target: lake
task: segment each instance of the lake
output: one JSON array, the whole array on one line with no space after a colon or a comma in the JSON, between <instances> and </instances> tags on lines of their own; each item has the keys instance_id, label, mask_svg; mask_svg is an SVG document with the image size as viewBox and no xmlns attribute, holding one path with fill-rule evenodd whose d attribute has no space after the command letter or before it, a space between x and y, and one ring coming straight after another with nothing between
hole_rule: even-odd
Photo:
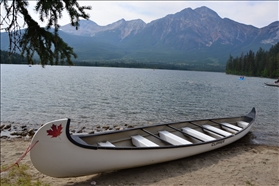
<instances>
[{"instance_id":1,"label":"lake","mask_svg":"<svg viewBox=\"0 0 279 186\"><path fill-rule=\"evenodd\" d=\"M97 125L106 125L127 124L135 126L174 122L186 120L235 116L246 114L255 106L257 110L257 119L252 131L253 139L251 143L274 145L279 145L279 118L278 114L279 106L279 92L277 87L266 87L263 82L273 83L274 79L251 77L246 77L241 81L238 76L222 73L189 71L144 69L120 68L90 67L47 66L43 68L37 65L30 67L26 65L1 65L1 123L13 122L25 125L37 126L50 121L67 117L71 119L71 125L78 127L84 127L89 129Z\"/></svg>"}]
</instances>

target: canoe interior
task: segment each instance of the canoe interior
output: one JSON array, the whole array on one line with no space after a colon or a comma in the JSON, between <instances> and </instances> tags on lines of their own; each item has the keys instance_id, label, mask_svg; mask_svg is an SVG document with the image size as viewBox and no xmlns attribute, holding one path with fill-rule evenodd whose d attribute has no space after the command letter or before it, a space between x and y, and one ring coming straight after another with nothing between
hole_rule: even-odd
<instances>
[{"instance_id":1,"label":"canoe interior","mask_svg":"<svg viewBox=\"0 0 279 186\"><path fill-rule=\"evenodd\" d=\"M139 135L145 138L158 145L159 148L172 147L177 147L177 145L174 145L160 137L159 131L166 131L175 135L181 138L190 142L188 145L195 145L207 143L212 143L212 141L205 141L197 138L184 132L182 128L188 127L195 130L207 135L208 136L213 137L217 140L221 140L227 138L226 136L218 135L213 131L204 130L203 125L209 125L224 131L228 132L223 128L221 123L228 123L232 125L237 126L237 121L242 121L246 122L250 125L254 119L252 112L245 116L227 118L211 119L188 121L175 123L147 126L130 129L93 134L77 135L68 135L68 138L72 138L69 140L75 143L75 144L85 148L116 148L114 149L121 148L119 149L128 148L140 148L133 144L131 136ZM108 147L100 146L99 142L110 142L114 147ZM240 131L230 132L232 136L237 134L244 130L244 128ZM184 144L180 146L185 146Z\"/></svg>"}]
</instances>

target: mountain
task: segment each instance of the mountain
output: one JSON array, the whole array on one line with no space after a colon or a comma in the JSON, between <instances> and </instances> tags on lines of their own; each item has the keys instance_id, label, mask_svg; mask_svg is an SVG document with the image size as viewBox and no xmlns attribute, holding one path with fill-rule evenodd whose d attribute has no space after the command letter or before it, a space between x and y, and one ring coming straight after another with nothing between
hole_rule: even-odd
<instances>
[{"instance_id":1,"label":"mountain","mask_svg":"<svg viewBox=\"0 0 279 186\"><path fill-rule=\"evenodd\" d=\"M71 34L83 36L94 36L98 33L109 31L107 32L113 32L116 30L120 30L121 33L119 37L123 39L129 35L134 34L136 34L141 31L145 27L146 23L139 19L138 20L126 21L123 19L120 20L114 23L110 24L106 26L100 26L98 25L94 22L90 20L81 20L79 29L77 30L69 24L66 25L61 27L60 30Z\"/></svg>"},{"instance_id":2,"label":"mountain","mask_svg":"<svg viewBox=\"0 0 279 186\"><path fill-rule=\"evenodd\" d=\"M259 30L257 38L258 42L262 43L263 44L272 44L272 45L276 44L279 40L279 21L272 23L269 25L260 29Z\"/></svg>"},{"instance_id":3,"label":"mountain","mask_svg":"<svg viewBox=\"0 0 279 186\"><path fill-rule=\"evenodd\" d=\"M242 53L247 53L249 50L256 51L261 47L267 50L279 40L279 21L274 22L263 28L258 28L251 25L247 25L236 22L228 18L222 18L214 11L204 6L195 9L187 8L174 14L169 14L162 18L153 21L147 24L140 19L128 21L123 19L105 26L101 26L90 20L81 20L79 29L77 30L69 24L60 27L60 35L69 45L73 47L78 56L77 60L90 62L101 61L130 61L148 63L159 63L181 65L187 66L191 69L203 70L208 69L224 70L226 63L230 55L236 56Z\"/></svg>"}]
</instances>

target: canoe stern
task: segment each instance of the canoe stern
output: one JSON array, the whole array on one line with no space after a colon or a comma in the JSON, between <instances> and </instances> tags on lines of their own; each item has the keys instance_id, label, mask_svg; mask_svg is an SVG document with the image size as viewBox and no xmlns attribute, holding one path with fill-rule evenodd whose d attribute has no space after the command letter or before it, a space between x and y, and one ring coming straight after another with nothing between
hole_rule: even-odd
<instances>
[{"instance_id":1,"label":"canoe stern","mask_svg":"<svg viewBox=\"0 0 279 186\"><path fill-rule=\"evenodd\" d=\"M41 172L47 175L51 176L56 175L55 170L53 170L53 166L56 166L62 163L66 156L65 151L67 149L72 145L67 138L67 126L70 122L71 119L65 118L63 119L57 120L47 123L40 127L33 137L31 142L31 146L35 145L30 152L30 157L33 164L36 169Z\"/></svg>"}]
</instances>

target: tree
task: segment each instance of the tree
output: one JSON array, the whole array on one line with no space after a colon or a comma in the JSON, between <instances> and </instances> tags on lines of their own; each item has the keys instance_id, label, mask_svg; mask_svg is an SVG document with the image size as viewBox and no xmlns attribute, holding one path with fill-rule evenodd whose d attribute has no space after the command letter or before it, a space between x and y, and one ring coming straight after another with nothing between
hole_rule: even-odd
<instances>
[{"instance_id":1,"label":"tree","mask_svg":"<svg viewBox=\"0 0 279 186\"><path fill-rule=\"evenodd\" d=\"M71 58L72 56L76 58L77 56L74 52L72 47L71 47L60 38L58 33L60 25L59 26L58 21L62 16L63 10L66 10L69 15L71 21L71 25L78 29L80 18L89 19L89 15L85 13L85 10L90 10L91 6L79 6L77 0L37 0L35 9L39 14L41 22L47 21L47 26L44 28L40 27L38 23L32 18L28 12L27 8L29 4L27 0L1 0L1 6L6 11L5 14L1 14L1 26L8 25L4 28L0 29L8 32L10 41L9 52L13 53L19 50L22 56L26 57L28 64L34 64L33 57L34 53L38 54L43 67L48 64L52 65L65 64L65 60L68 65L73 65ZM23 17L24 24L20 26L18 18ZM27 29L21 29L26 25Z\"/></svg>"},{"instance_id":2,"label":"tree","mask_svg":"<svg viewBox=\"0 0 279 186\"><path fill-rule=\"evenodd\" d=\"M279 75L279 41L278 43L272 46L269 51L265 51L261 48L260 47L256 54L252 51L251 50L245 55L241 54L241 57L236 57L234 58L230 55L229 59L226 66L226 73L233 74L239 74L253 76L259 76L272 78L276 77L276 79Z\"/></svg>"}]
</instances>

